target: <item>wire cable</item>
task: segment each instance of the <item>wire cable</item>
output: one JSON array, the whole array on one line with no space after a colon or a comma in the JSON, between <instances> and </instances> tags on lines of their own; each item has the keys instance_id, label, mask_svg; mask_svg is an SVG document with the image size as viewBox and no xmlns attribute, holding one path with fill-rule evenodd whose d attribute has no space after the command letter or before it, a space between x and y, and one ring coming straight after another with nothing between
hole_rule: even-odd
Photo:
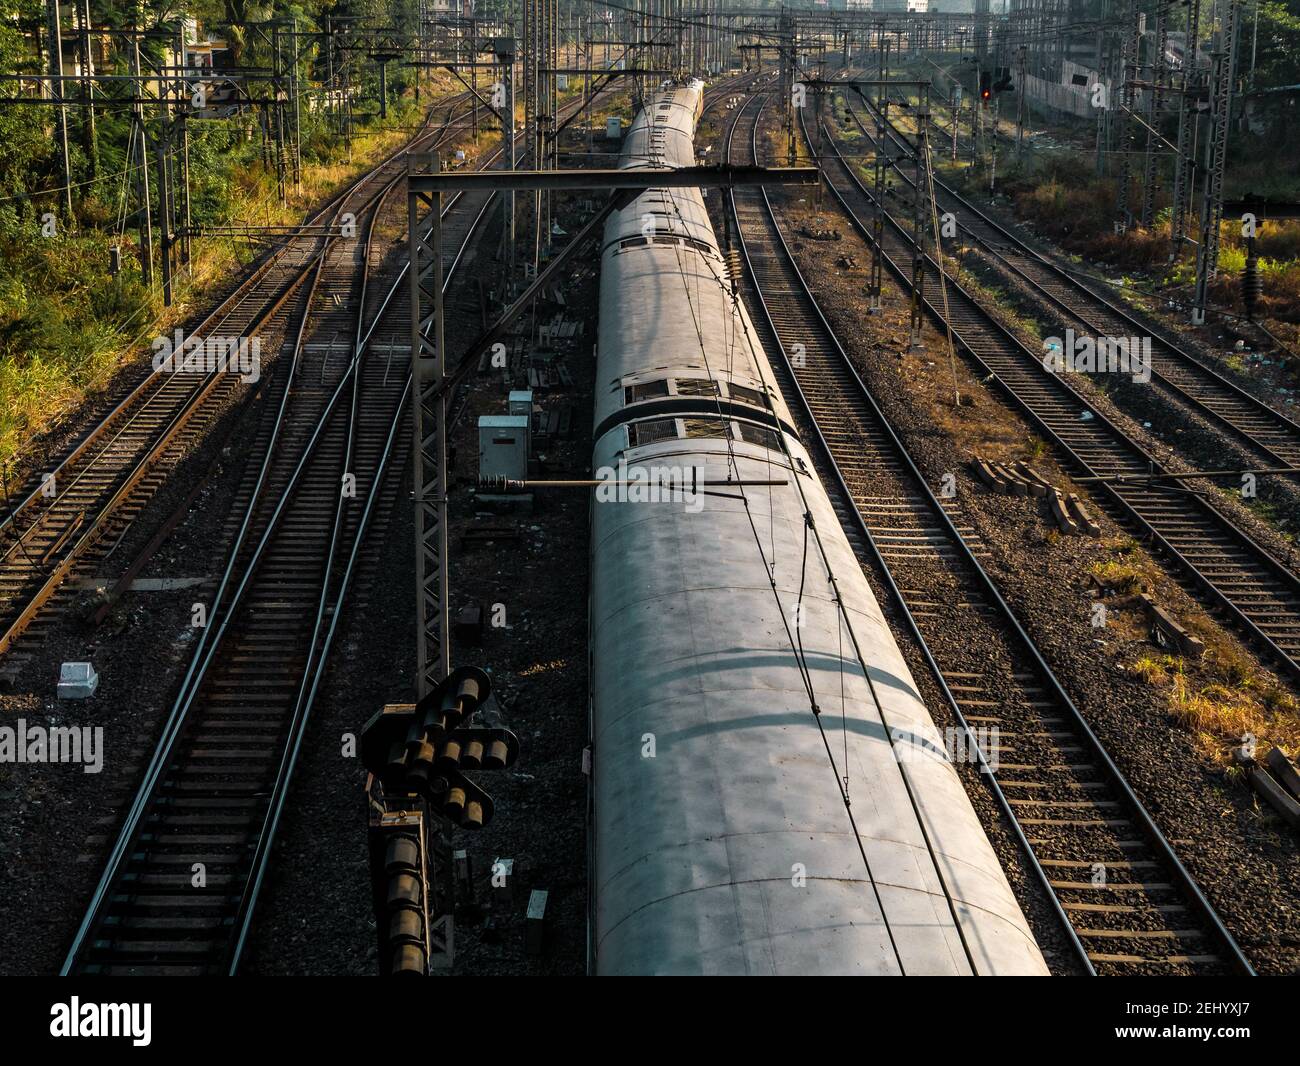
<instances>
[{"instance_id":1,"label":"wire cable","mask_svg":"<svg viewBox=\"0 0 1300 1066\"><path fill-rule=\"evenodd\" d=\"M791 630L791 621L784 606L775 576L775 567L766 566L766 557L745 486L738 485L745 515L760 558L764 560L768 582L801 678L834 777L886 932L900 972L906 974L900 950L887 914L876 878L852 809L851 800L840 772L823 723L810 668L803 650L801 632L797 637ZM696 306L692 299L680 243L673 242L674 255L687 297L687 302L706 371L713 377L707 344ZM794 480L802 499L804 490L798 480L798 470L779 431L776 437L789 461ZM727 449L729 469L736 471L739 480L739 467L730 433L723 436ZM705 256L704 260L723 293L729 288L714 269L711 259ZM805 550L808 531L816 529L804 498ZM749 337L754 365L761 371L757 355L761 350ZM686 223L675 198L670 195L668 199L685 227ZM719 396L715 399L720 419L724 419ZM738 309L734 293L730 304L733 314ZM863 663L864 676L871 687L870 677Z\"/></svg>"},{"instance_id":2,"label":"wire cable","mask_svg":"<svg viewBox=\"0 0 1300 1066\"><path fill-rule=\"evenodd\" d=\"M871 677L851 622L845 611L837 580L825 552L825 547L819 536L815 537L827 575L835 591L837 604L846 625L856 658L861 667L893 753L899 772L932 863L941 885L950 914L972 971L978 973L973 954L956 910L956 905L943 875L929 831L922 816L916 795L894 742L895 735L889 724L874 681ZM758 113L754 122L754 146L756 158L756 136L758 125ZM803 487L799 483L798 488L803 495ZM761 115L762 105L760 101L758 111ZM786 447L782 437L782 448Z\"/></svg>"}]
</instances>

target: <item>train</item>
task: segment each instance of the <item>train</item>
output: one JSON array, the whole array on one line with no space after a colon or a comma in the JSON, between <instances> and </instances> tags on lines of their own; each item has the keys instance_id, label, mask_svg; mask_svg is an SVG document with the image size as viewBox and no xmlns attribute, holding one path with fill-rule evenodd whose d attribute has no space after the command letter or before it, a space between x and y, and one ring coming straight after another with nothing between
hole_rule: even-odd
<instances>
[{"instance_id":1,"label":"train","mask_svg":"<svg viewBox=\"0 0 1300 1066\"><path fill-rule=\"evenodd\" d=\"M930 715L775 384L773 365L735 288L699 188L650 188L609 218L603 230L592 463L599 485L591 507L589 969L593 974L944 975L1047 975L1048 967ZM695 132L703 108L704 84L694 80L650 92L624 136L619 168L673 169L696 165Z\"/></svg>"}]
</instances>

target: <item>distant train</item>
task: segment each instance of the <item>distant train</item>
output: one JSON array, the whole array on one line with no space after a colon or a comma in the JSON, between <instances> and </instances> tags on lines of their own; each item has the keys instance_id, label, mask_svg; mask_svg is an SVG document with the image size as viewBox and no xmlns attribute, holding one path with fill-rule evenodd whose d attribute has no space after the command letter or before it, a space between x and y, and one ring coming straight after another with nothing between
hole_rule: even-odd
<instances>
[{"instance_id":1,"label":"distant train","mask_svg":"<svg viewBox=\"0 0 1300 1066\"><path fill-rule=\"evenodd\" d=\"M598 974L1047 974L1044 960L796 431L748 315L732 289L701 194L697 189L656 189L610 218L603 235L593 466L605 483L593 504L590 727L593 744L590 969ZM694 165L694 131L703 103L702 83L694 82L650 96L625 137L620 167L664 169ZM838 610L826 566L837 578L845 610ZM841 792L846 777L856 837Z\"/></svg>"}]
</instances>

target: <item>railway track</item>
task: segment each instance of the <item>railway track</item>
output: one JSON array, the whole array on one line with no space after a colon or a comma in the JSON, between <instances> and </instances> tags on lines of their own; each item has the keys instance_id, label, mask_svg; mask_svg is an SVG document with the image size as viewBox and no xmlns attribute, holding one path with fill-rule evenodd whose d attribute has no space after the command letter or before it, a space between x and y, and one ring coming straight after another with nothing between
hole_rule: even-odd
<instances>
[{"instance_id":1,"label":"railway track","mask_svg":"<svg viewBox=\"0 0 1300 1066\"><path fill-rule=\"evenodd\" d=\"M240 964L312 709L326 672L334 635L352 579L363 567L362 543L373 519L382 525L403 462L393 460L409 442L410 365L391 354L408 349L410 320L406 262L384 263L373 240L395 181L372 207L365 241L336 246L322 262L311 292L320 311L306 316L293 350L294 404L282 409L255 483L243 496L250 501L203 632L150 762L64 964L63 973L176 975L233 974ZM495 193L457 193L442 208L446 291L469 272L476 237L488 218ZM447 314L469 320L478 304L463 286L464 302L449 296ZM356 478L354 498L339 490L347 474ZM404 218L405 200L400 198L395 219Z\"/></svg>"},{"instance_id":2,"label":"railway track","mask_svg":"<svg viewBox=\"0 0 1300 1066\"><path fill-rule=\"evenodd\" d=\"M157 747L64 965L64 973L186 975L234 972L239 963L312 706L327 667L328 653L366 530L385 492L383 484L402 464L392 462L407 414L410 369L394 373L375 337L379 320L402 316L405 271L389 263L382 300L366 297L374 285L371 243L384 206L382 198L369 215L367 241L342 245L323 261L316 301L322 309L296 343L293 405L284 409L213 604ZM479 205L454 200L445 207L449 286L462 256L488 212L488 196ZM345 474L355 477L355 496L341 490ZM336 339L346 332L347 347L340 355Z\"/></svg>"},{"instance_id":3,"label":"railway track","mask_svg":"<svg viewBox=\"0 0 1300 1066\"><path fill-rule=\"evenodd\" d=\"M1046 370L1040 353L1033 352L986 311L973 296L948 277L948 319L958 348L977 366L980 376L995 382L1077 475L1108 479L1097 484L1096 496L1116 520L1163 553L1195 594L1223 611L1293 679L1300 678L1300 580L1291 567L1276 558L1207 498L1151 479L1169 471L1081 395L1066 378ZM822 130L827 153L819 162L832 196L856 232L870 245L873 197L826 129ZM909 230L885 209L882 243L884 265L909 292L913 244ZM930 255L924 256L924 304L932 318L942 324L946 318L935 300L940 282L937 266Z\"/></svg>"},{"instance_id":4,"label":"railway track","mask_svg":"<svg viewBox=\"0 0 1300 1066\"><path fill-rule=\"evenodd\" d=\"M1272 467L1300 466L1300 425L1182 348L1176 340L1135 319L1120 303L1093 289L974 206L970 201L936 177L934 181L939 212L952 212L961 234L980 246L988 256L1031 289L1044 307L1062 316L1061 330L1072 326L1080 336L1151 337L1152 379L1160 386L1251 449ZM845 111L873 147L877 144L875 132L864 122L856 109L846 102ZM886 135L897 149L911 151L897 127L891 121L885 125ZM896 165L894 169L902 181L911 188L913 178ZM870 103L866 108L874 123L879 114Z\"/></svg>"},{"instance_id":5,"label":"railway track","mask_svg":"<svg viewBox=\"0 0 1300 1066\"><path fill-rule=\"evenodd\" d=\"M955 500L937 500L857 374L811 294L785 242L765 190L745 188L731 192L731 213L747 268L744 294L765 349L774 355L777 383L798 421L847 537L861 559L879 566L950 707L964 729L996 730L996 739L981 755L986 778L1085 971L1102 974L1251 973L1250 964L979 564L982 547ZM726 136L725 154L732 163L751 164L759 159L757 136L765 96L755 96L739 110ZM802 344L804 358L796 368L786 354Z\"/></svg>"},{"instance_id":6,"label":"railway track","mask_svg":"<svg viewBox=\"0 0 1300 1066\"><path fill-rule=\"evenodd\" d=\"M49 471L49 482L38 476L0 520L0 656L6 656L76 568L91 565L114 550L150 498L165 481L172 466L204 432L215 412L240 389L240 375L221 371L176 373L153 369ZM290 238L208 315L187 330L185 336L251 339L280 327L291 333L295 319L301 334L311 299L303 290L319 283L320 272L334 241L318 233ZM404 174L404 152L399 152L338 195L309 221L335 227L346 211L361 221ZM430 113L430 129L407 150L426 150L456 134L468 115L456 113L466 97L460 93ZM10 674L22 666L22 656L15 654L5 666ZM435 125L432 116L445 110L445 118Z\"/></svg>"}]
</instances>

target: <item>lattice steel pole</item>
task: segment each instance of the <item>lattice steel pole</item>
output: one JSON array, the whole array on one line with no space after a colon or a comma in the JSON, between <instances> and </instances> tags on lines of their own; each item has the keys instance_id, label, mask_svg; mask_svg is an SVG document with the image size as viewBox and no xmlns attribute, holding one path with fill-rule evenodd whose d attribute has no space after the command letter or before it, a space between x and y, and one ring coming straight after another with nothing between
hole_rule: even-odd
<instances>
[{"instance_id":1,"label":"lattice steel pole","mask_svg":"<svg viewBox=\"0 0 1300 1066\"><path fill-rule=\"evenodd\" d=\"M1026 112L1026 99L1027 95L1026 78L1026 49L1025 45L1019 45L1017 52L1017 84L1018 88L1016 140L1015 141L1017 159L1018 163L1023 157L1023 146Z\"/></svg>"},{"instance_id":2,"label":"lattice steel pole","mask_svg":"<svg viewBox=\"0 0 1300 1066\"><path fill-rule=\"evenodd\" d=\"M516 170L515 107L515 73L516 41L513 37L497 39L495 46L497 59L502 72L505 101L503 127L503 154L511 171ZM516 211L515 190L509 189L502 194L504 230L507 260L507 277L512 283L515 276L516 233Z\"/></svg>"},{"instance_id":3,"label":"lattice steel pole","mask_svg":"<svg viewBox=\"0 0 1300 1066\"><path fill-rule=\"evenodd\" d=\"M1135 94L1134 86L1140 41L1139 27L1142 16L1129 8L1130 21L1122 39L1119 66L1120 77L1117 143L1120 159L1115 226L1116 233L1126 233L1131 226L1131 214L1129 205L1132 168L1131 133L1133 126L1130 116L1134 106Z\"/></svg>"},{"instance_id":4,"label":"lattice steel pole","mask_svg":"<svg viewBox=\"0 0 1300 1066\"><path fill-rule=\"evenodd\" d=\"M1159 153L1156 134L1164 101L1163 89L1166 83L1167 71L1166 53L1168 44L1168 7L1163 4L1156 11L1155 46L1156 52L1152 62L1152 88L1148 95L1147 120L1148 124L1140 222L1142 227L1149 230L1154 223L1155 211L1155 194L1159 176L1158 165Z\"/></svg>"},{"instance_id":5,"label":"lattice steel pole","mask_svg":"<svg viewBox=\"0 0 1300 1066\"><path fill-rule=\"evenodd\" d=\"M917 127L915 151L913 221L914 251L912 270L912 287L910 311L910 347L917 350L923 346L922 335L924 320L925 256L922 242L924 229L929 214L926 210L926 195L929 189L926 170L928 159L927 131L930 113L928 87L924 87L918 92Z\"/></svg>"},{"instance_id":6,"label":"lattice steel pole","mask_svg":"<svg viewBox=\"0 0 1300 1066\"><path fill-rule=\"evenodd\" d=\"M71 171L68 136L68 118L63 81L62 38L58 0L47 0L47 30L49 45L48 70L50 77L51 96L57 103L57 135L64 180L64 201L69 223L71 225L73 215Z\"/></svg>"},{"instance_id":7,"label":"lattice steel pole","mask_svg":"<svg viewBox=\"0 0 1300 1066\"><path fill-rule=\"evenodd\" d=\"M417 697L422 697L450 672L447 536L446 401L438 393L446 374L444 330L441 193L408 192L409 267L413 398L414 484L417 590ZM408 177L423 167L436 173L440 165L436 155L412 155L408 157ZM421 208L429 211L429 226L420 224Z\"/></svg>"},{"instance_id":8,"label":"lattice steel pole","mask_svg":"<svg viewBox=\"0 0 1300 1066\"><path fill-rule=\"evenodd\" d=\"M99 158L96 131L95 107L93 99L94 65L91 46L92 33L89 0L79 0L74 6L74 18L78 24L78 45L81 67L83 105L84 109L82 125L83 143L92 176L97 176L99 172Z\"/></svg>"},{"instance_id":9,"label":"lattice steel pole","mask_svg":"<svg viewBox=\"0 0 1300 1066\"><path fill-rule=\"evenodd\" d=\"M1197 275L1191 320L1194 325L1204 324L1209 280L1217 274L1220 236L1219 232L1223 214L1223 189L1226 167L1226 151L1230 128L1232 92L1239 28L1240 0L1230 0L1221 25L1220 50L1214 58L1211 105L1211 125L1208 170L1204 184L1201 214L1200 239L1197 256Z\"/></svg>"},{"instance_id":10,"label":"lattice steel pole","mask_svg":"<svg viewBox=\"0 0 1300 1066\"><path fill-rule=\"evenodd\" d=\"M289 81L289 92L292 100L293 114L293 150L292 157L295 192L300 194L302 181L301 146L301 106L299 88L299 62L297 21L295 17L291 22L291 63ZM415 76L416 95L418 101L418 91L420 71L418 67Z\"/></svg>"},{"instance_id":11,"label":"lattice steel pole","mask_svg":"<svg viewBox=\"0 0 1300 1066\"><path fill-rule=\"evenodd\" d=\"M869 313L879 313L882 309L883 277L883 260L884 200L888 169L887 120L889 99L885 83L888 66L888 52L882 39L879 55L880 60L878 93L876 105L876 146L873 161L873 202L871 250L872 254L869 287Z\"/></svg>"},{"instance_id":12,"label":"lattice steel pole","mask_svg":"<svg viewBox=\"0 0 1300 1066\"><path fill-rule=\"evenodd\" d=\"M158 134L155 147L158 181L159 231L160 263L164 306L171 306L173 299L172 274L173 220L172 209L172 194L168 162L168 154L172 133L170 98L172 88L166 69L160 69L158 80ZM165 50L160 65L165 68L167 61Z\"/></svg>"},{"instance_id":13,"label":"lattice steel pole","mask_svg":"<svg viewBox=\"0 0 1300 1066\"><path fill-rule=\"evenodd\" d=\"M1175 162L1171 228L1171 261L1176 260L1181 252L1189 221L1193 179L1195 174L1195 145L1198 116L1194 95L1198 80L1197 67L1200 11L1200 0L1190 0L1190 4L1182 65L1181 99L1177 144L1178 157Z\"/></svg>"},{"instance_id":14,"label":"lattice steel pole","mask_svg":"<svg viewBox=\"0 0 1300 1066\"><path fill-rule=\"evenodd\" d=\"M153 228L152 223L147 140L141 90L135 89L136 97L131 106L131 130L130 135L139 164L136 168L139 209L139 230L141 246L141 265L143 282L146 288L153 288ZM132 31L129 69L138 86L141 72L140 53L140 38L133 23Z\"/></svg>"}]
</instances>

